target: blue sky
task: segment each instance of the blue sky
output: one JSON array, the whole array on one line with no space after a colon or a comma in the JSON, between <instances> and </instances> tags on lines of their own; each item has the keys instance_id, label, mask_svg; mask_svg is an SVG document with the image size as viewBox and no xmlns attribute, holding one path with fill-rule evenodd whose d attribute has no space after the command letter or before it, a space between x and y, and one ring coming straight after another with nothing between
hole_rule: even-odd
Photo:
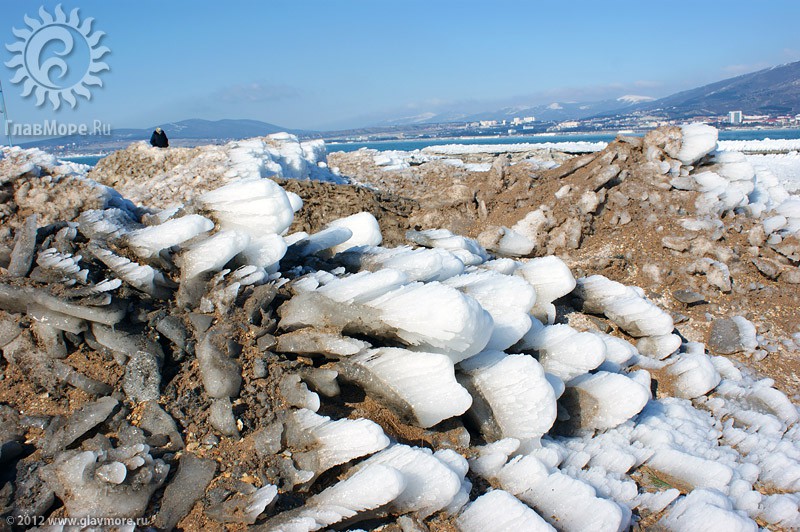
<instances>
[{"instance_id":1,"label":"blue sky","mask_svg":"<svg viewBox=\"0 0 800 532\"><path fill-rule=\"evenodd\" d=\"M254 118L292 128L326 129L366 125L382 119L453 110L476 112L510 105L595 100L636 93L656 97L769 66L800 60L800 42L797 38L800 1L655 2L631 1L542 2L528 1L389 1L306 0L302 2L240 1L117 1L61 1L65 13L79 7L81 19L95 17L92 29L106 32L99 44L112 50L102 58L111 68L100 75L105 87L94 88L91 102L80 98L77 108L54 111L49 103L37 109L34 98L21 98L22 85L9 83L16 70L0 64L0 74L11 119L18 123L56 119L62 122L88 122L99 119L115 128L142 127L189 118ZM24 14L37 19L41 4L52 14L58 2L0 0L0 45L18 41L10 29L25 27ZM2 47L2 64L16 55Z\"/></svg>"}]
</instances>

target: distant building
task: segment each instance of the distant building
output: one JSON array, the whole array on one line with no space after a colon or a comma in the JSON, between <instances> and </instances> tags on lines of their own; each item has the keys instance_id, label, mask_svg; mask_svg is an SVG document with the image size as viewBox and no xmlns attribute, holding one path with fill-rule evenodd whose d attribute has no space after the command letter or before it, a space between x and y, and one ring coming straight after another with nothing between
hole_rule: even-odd
<instances>
[{"instance_id":1,"label":"distant building","mask_svg":"<svg viewBox=\"0 0 800 532\"><path fill-rule=\"evenodd\" d=\"M735 125L742 124L743 120L743 116L742 111L730 111L728 114L728 119L729 123Z\"/></svg>"},{"instance_id":2,"label":"distant building","mask_svg":"<svg viewBox=\"0 0 800 532\"><path fill-rule=\"evenodd\" d=\"M479 122L480 127L490 127L499 125L497 120L484 120Z\"/></svg>"},{"instance_id":3,"label":"distant building","mask_svg":"<svg viewBox=\"0 0 800 532\"><path fill-rule=\"evenodd\" d=\"M516 117L511 121L512 125L514 125L527 124L535 121L535 117L531 116L527 116L525 117Z\"/></svg>"}]
</instances>

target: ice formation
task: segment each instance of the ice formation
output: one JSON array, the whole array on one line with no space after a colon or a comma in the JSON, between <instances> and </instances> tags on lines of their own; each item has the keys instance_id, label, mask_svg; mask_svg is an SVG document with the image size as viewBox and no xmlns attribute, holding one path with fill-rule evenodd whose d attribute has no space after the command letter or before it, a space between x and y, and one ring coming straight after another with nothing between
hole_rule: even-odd
<instances>
[{"instance_id":1,"label":"ice formation","mask_svg":"<svg viewBox=\"0 0 800 532\"><path fill-rule=\"evenodd\" d=\"M788 529L800 527L800 413L772 381L758 378L728 357L707 353L706 344L686 341L681 324L640 290L598 275L576 278L567 263L553 255L533 259L494 258L478 242L500 255L526 256L533 241L506 228L476 241L441 229L409 231L406 246L383 247L379 223L369 212L333 220L316 232L287 234L301 200L266 176L332 176L325 166L321 142L301 143L290 135L235 142L198 158L223 157L226 175L178 209L138 209L110 189L83 183L99 200L67 223L36 216L17 219L2 257L0 347L5 381L19 375L54 396L76 386L91 398L64 416L25 415L0 405L0 464L17 468L14 494L0 489L0 506L38 516L50 515L55 496L69 516L153 517L159 529L194 525L193 506L218 523L254 524L264 529L313 530L438 520L471 530L503 528L619 531L648 519L659 528L754 530L761 524ZM671 187L698 192L697 214L675 222L686 230L711 238L719 231L719 214L728 211L754 217L773 247L787 241L787 258L800 227L800 205L746 157L717 150L716 131L688 125L651 161ZM4 184L39 176L85 182L85 169L58 164L37 151L3 150ZM739 316L710 323L709 352L752 354L764 344L758 319ZM691 266L713 286L727 291L723 256ZM89 351L114 365L113 380L81 366L79 357ZM248 451L220 472L214 457L238 446ZM598 196L576 195L576 209L596 209ZM40 453L24 454L27 436ZM601 181L613 173L601 167L593 177ZM544 209L527 220L548 222ZM385 167L407 162L387 155Z\"/></svg>"}]
</instances>

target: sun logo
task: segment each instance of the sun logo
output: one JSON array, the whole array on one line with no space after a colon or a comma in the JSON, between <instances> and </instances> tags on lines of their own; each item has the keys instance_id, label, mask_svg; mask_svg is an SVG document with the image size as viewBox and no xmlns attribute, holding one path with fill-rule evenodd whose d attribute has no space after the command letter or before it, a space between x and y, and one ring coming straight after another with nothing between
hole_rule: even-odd
<instances>
[{"instance_id":1,"label":"sun logo","mask_svg":"<svg viewBox=\"0 0 800 532\"><path fill-rule=\"evenodd\" d=\"M25 15L24 20L28 27L20 29L12 28L13 33L19 40L5 47L16 55L4 65L10 68L19 68L10 82L16 84L23 83L22 97L27 97L35 93L37 107L43 106L46 97L56 111L64 100L74 109L77 105L76 95L91 100L90 86L103 86L102 80L95 75L110 68L99 59L111 51L106 46L97 47L105 33L101 31L90 31L94 18L88 18L81 22L77 7L71 11L68 20L59 3L55 9L55 16L50 15L42 6L39 10L41 21Z\"/></svg>"}]
</instances>

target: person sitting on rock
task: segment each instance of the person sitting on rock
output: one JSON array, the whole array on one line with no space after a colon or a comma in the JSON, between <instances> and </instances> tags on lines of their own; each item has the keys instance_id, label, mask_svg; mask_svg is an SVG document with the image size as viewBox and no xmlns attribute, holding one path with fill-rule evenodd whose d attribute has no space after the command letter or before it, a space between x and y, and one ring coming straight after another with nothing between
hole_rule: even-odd
<instances>
[{"instance_id":1,"label":"person sitting on rock","mask_svg":"<svg viewBox=\"0 0 800 532\"><path fill-rule=\"evenodd\" d=\"M154 130L151 136L150 143L152 146L160 148L165 148L169 146L168 138L163 130L159 127Z\"/></svg>"}]
</instances>

